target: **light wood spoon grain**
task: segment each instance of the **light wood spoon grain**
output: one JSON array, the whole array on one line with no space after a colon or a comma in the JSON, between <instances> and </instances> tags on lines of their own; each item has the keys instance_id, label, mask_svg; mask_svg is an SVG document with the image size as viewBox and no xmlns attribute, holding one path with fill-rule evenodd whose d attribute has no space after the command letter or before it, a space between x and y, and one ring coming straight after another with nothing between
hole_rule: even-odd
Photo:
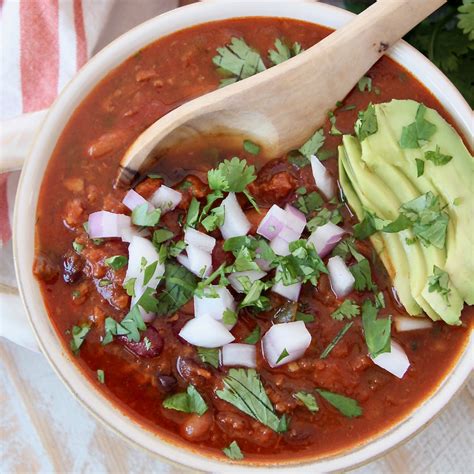
<instances>
[{"instance_id":1,"label":"light wood spoon grain","mask_svg":"<svg viewBox=\"0 0 474 474\"><path fill-rule=\"evenodd\" d=\"M120 164L118 184L127 185L142 172L150 168L152 164L176 144L195 136L237 134L254 141L260 145L265 156L277 157L302 145L327 118L327 112L335 108L336 102L343 99L386 50L421 21L443 4L447 0L380 0L344 26L337 30L309 49L289 60L253 76L188 102L159 119L141 134L126 152Z\"/></svg>"}]
</instances>

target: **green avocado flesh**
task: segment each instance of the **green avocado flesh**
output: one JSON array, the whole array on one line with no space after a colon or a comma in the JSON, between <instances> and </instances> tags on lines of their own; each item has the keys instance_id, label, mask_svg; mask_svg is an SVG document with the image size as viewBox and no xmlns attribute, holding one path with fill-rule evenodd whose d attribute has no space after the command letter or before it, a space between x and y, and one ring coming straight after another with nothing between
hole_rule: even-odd
<instances>
[{"instance_id":1,"label":"green avocado flesh","mask_svg":"<svg viewBox=\"0 0 474 474\"><path fill-rule=\"evenodd\" d=\"M435 110L426 109L423 117L431 131L417 141L413 148L403 148L400 144L404 128L414 124L420 104L411 100L393 100L388 103L373 105L377 122L376 132L360 139L349 135L343 136L343 143L339 148L339 179L347 201L361 222L368 214L392 223L399 217L401 206L428 193L439 199L442 213L449 217L444 245L436 245L420 241L415 234L413 224L402 230L392 233L377 231L369 237L385 266L402 303L409 314L414 315L426 314L433 320L441 319L450 324L460 324L460 317L464 302L470 305L474 303L474 161L459 135ZM448 281L445 285L445 293L429 284L435 267L447 273ZM441 164L427 158L426 152L435 150L452 158L447 162ZM418 178L417 161L424 163L424 172Z\"/></svg>"}]
</instances>

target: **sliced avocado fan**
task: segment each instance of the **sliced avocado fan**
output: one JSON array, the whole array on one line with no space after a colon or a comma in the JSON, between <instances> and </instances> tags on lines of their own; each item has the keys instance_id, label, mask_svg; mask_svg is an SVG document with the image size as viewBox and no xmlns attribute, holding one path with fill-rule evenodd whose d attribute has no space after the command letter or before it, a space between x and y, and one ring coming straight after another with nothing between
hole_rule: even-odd
<instances>
[{"instance_id":1,"label":"sliced avocado fan","mask_svg":"<svg viewBox=\"0 0 474 474\"><path fill-rule=\"evenodd\" d=\"M447 221L446 239L440 238L443 243L422 241L414 231L416 224L409 225L397 232L384 232L383 228L369 237L385 266L402 303L410 315L419 315L425 313L434 320L442 319L450 324L459 324L464 301L468 304L474 304L474 161L458 134L437 112L411 100L393 100L387 103L370 106L370 126L364 129L364 113L360 114L356 127L358 138L347 135L343 137L343 144L339 148L339 179L347 201L360 221L370 216L387 223L395 221L399 216L403 205L416 203L428 196L440 203L440 216ZM443 289L433 284L435 268L446 273L448 278ZM438 230L433 225L433 234Z\"/></svg>"}]
</instances>

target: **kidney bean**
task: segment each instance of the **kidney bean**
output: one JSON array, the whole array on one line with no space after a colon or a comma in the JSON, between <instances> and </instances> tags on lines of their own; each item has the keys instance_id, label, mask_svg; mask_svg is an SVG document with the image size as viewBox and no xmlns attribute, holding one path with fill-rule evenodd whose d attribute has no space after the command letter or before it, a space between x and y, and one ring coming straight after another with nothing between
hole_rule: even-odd
<instances>
[{"instance_id":1,"label":"kidney bean","mask_svg":"<svg viewBox=\"0 0 474 474\"><path fill-rule=\"evenodd\" d=\"M71 284L77 282L81 275L84 264L82 257L71 251L67 252L63 260L63 279L65 283Z\"/></svg>"},{"instance_id":2,"label":"kidney bean","mask_svg":"<svg viewBox=\"0 0 474 474\"><path fill-rule=\"evenodd\" d=\"M171 375L167 375L159 374L156 376L158 388L165 392L170 392L173 390L177 383L177 381L175 377Z\"/></svg>"},{"instance_id":3,"label":"kidney bean","mask_svg":"<svg viewBox=\"0 0 474 474\"><path fill-rule=\"evenodd\" d=\"M159 356L163 350L164 340L157 330L152 326L148 326L144 332L139 342L129 341L126 336L121 336L117 339L121 340L126 347L137 356L145 358L151 358Z\"/></svg>"},{"instance_id":4,"label":"kidney bean","mask_svg":"<svg viewBox=\"0 0 474 474\"><path fill-rule=\"evenodd\" d=\"M212 412L208 411L200 416L196 414L192 414L189 416L181 427L180 432L183 437L189 440L193 441L202 440L208 437L210 429L212 425L213 421Z\"/></svg>"}]
</instances>

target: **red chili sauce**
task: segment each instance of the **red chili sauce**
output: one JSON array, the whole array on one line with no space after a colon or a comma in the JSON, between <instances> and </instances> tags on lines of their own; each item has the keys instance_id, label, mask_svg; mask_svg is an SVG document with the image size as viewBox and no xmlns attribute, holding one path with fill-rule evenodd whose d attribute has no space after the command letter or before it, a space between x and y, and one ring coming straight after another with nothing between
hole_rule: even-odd
<instances>
[{"instance_id":1,"label":"red chili sauce","mask_svg":"<svg viewBox=\"0 0 474 474\"><path fill-rule=\"evenodd\" d=\"M308 48L330 33L330 29L299 21L269 18L253 18L213 22L177 32L144 48L107 75L75 111L59 139L42 184L37 214L35 274L39 279L50 318L60 338L69 347L71 327L88 321L93 326L75 359L87 377L95 381L118 408L161 435L212 455L223 456L221 450L236 439L247 460L277 462L315 458L352 447L389 428L413 410L435 389L458 358L468 338L472 319L472 307L464 310L462 326L452 327L437 321L431 329L398 333L392 328L392 337L404 347L412 366L401 380L373 364L369 358L359 318L326 359L319 359L322 352L346 323L329 317L340 304L332 292L326 275L322 275L317 288L306 284L300 297L299 306L316 318L306 325L312 336L312 344L301 359L271 370L257 345L257 371L277 414L290 417L289 429L280 435L215 396L215 390L221 387L226 368L217 369L200 361L195 348L176 336L193 314L192 300L170 317L156 319L148 330L152 348L133 347L118 339L107 345L101 344L106 316L120 321L129 310L130 300L122 286L126 268L114 270L104 265L104 259L114 255L127 255L128 245L114 238L95 245L82 227L91 212L105 210L130 214L121 202L127 190L113 188L118 164L128 146L154 121L183 103L217 88L221 78L212 61L217 48L229 43L232 37L240 37L259 51L268 65L267 52L279 37ZM134 189L146 198L163 183L174 188L186 181L190 182L182 190L184 198L177 209L163 216L162 223L179 236L182 232L181 222L192 196L202 200L208 192L206 173L222 159L237 155L258 166L258 179L249 187L263 210L275 203L282 206L295 200L298 187L316 190L309 167L296 168L285 157L266 162L240 149L216 149L201 143L163 158L154 169L163 179L145 179ZM385 102L395 98L411 98L436 109L449 119L437 100L403 68L384 56L367 74L372 80L372 92L353 90L342 105L356 105L352 110L336 109L337 127L342 133L352 133L357 114L370 103ZM360 417L346 418L324 400L318 397L319 411L312 413L293 396L295 391L315 392L318 387L356 399L364 412ZM358 250L370 259L375 281L384 294L386 305L380 316L406 314L394 297L391 284L369 241L358 243ZM171 394L184 391L191 382L199 390L209 408L203 417L163 408L162 400ZM239 343L259 324L262 335L271 325L275 309L259 314L243 309L233 333ZM337 177L337 148L342 138L329 135L330 122L325 123L324 153L333 155L324 163ZM229 257L222 249L222 238L217 231L218 243L213 253L214 269ZM245 211L255 230L262 217L246 203ZM346 227L356 222L347 207L341 209ZM367 295L356 291L348 297L361 304ZM284 299L274 294L270 297L273 309L284 303ZM105 384L97 382L96 370L104 370ZM72 249L73 240L84 246L80 254Z\"/></svg>"}]
</instances>

